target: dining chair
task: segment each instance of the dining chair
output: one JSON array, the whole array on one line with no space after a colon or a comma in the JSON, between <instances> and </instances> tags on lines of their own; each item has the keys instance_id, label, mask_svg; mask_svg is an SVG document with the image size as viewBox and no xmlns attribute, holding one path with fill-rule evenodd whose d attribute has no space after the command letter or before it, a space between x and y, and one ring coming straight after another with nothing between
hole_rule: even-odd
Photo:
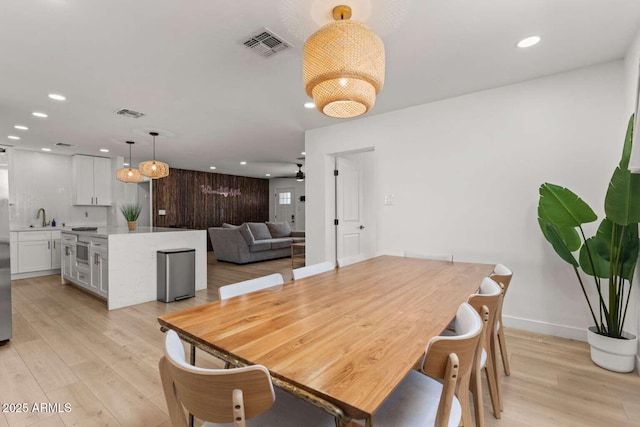
<instances>
[{"instance_id":1,"label":"dining chair","mask_svg":"<svg viewBox=\"0 0 640 427\"><path fill-rule=\"evenodd\" d=\"M494 416L498 419L501 418L501 396L496 365L496 340L495 327L497 316L497 311L502 299L502 287L490 278L485 278L482 282L478 292L468 297L468 303L475 308L483 320L484 324L478 355L471 378L471 391L473 395L476 426L484 426L484 414L482 398L482 387L481 383L482 371L485 371Z\"/></svg>"},{"instance_id":2,"label":"dining chair","mask_svg":"<svg viewBox=\"0 0 640 427\"><path fill-rule=\"evenodd\" d=\"M502 264L497 264L494 269L493 273L490 277L494 280L502 285L503 289L503 297L497 312L497 318L496 325L498 344L499 344L502 362L505 375L510 376L510 367L506 343L506 339L504 335L504 325L502 317L503 305L505 296L510 284L513 274L511 270Z\"/></svg>"},{"instance_id":3,"label":"dining chair","mask_svg":"<svg viewBox=\"0 0 640 427\"><path fill-rule=\"evenodd\" d=\"M363 261L368 258L363 255L357 255L355 256L340 258L337 261L338 267L343 267Z\"/></svg>"},{"instance_id":4,"label":"dining chair","mask_svg":"<svg viewBox=\"0 0 640 427\"><path fill-rule=\"evenodd\" d=\"M467 391L483 325L481 318L473 307L467 303L462 303L456 312L456 327L459 334L455 336L438 336L431 339L428 344L421 365L421 372L411 371L374 415L372 424L378 427L407 427L420 426L451 427L458 426L462 417L462 408L459 400L455 393L456 389Z\"/></svg>"},{"instance_id":5,"label":"dining chair","mask_svg":"<svg viewBox=\"0 0 640 427\"><path fill-rule=\"evenodd\" d=\"M422 253L410 251L404 251L404 257L409 258L415 258L431 260L435 260L453 262L453 254L434 254Z\"/></svg>"},{"instance_id":6,"label":"dining chair","mask_svg":"<svg viewBox=\"0 0 640 427\"><path fill-rule=\"evenodd\" d=\"M166 334L163 358L159 361L160 376L172 426L177 427L188 427L185 411L204 421L206 427L223 426L245 427L247 419L251 419L251 425L292 427L297 426L322 427L335 427L334 418L324 411L295 397L288 393L273 387L269 371L262 364L228 369L205 369L188 364L185 359L184 349L176 332L170 329Z\"/></svg>"},{"instance_id":7,"label":"dining chair","mask_svg":"<svg viewBox=\"0 0 640 427\"><path fill-rule=\"evenodd\" d=\"M328 261L326 262L320 263L295 269L293 269L293 276L294 280L300 279L329 271L335 268L335 263Z\"/></svg>"},{"instance_id":8,"label":"dining chair","mask_svg":"<svg viewBox=\"0 0 640 427\"><path fill-rule=\"evenodd\" d=\"M232 284L220 287L218 290L219 299L222 301L233 297L276 286L284 283L283 276L279 273L273 274Z\"/></svg>"}]
</instances>

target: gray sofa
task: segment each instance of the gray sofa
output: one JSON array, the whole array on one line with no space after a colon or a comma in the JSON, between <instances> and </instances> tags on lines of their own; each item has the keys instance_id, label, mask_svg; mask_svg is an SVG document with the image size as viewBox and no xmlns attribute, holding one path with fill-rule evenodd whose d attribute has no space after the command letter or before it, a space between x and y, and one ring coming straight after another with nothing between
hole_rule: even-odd
<instances>
[{"instance_id":1,"label":"gray sofa","mask_svg":"<svg viewBox=\"0 0 640 427\"><path fill-rule=\"evenodd\" d=\"M212 227L208 229L211 243L217 260L241 264L291 256L291 243L305 242L305 231L292 231L287 223L274 223L270 222L262 223L255 223L251 222L236 226L224 223L222 227Z\"/></svg>"}]
</instances>

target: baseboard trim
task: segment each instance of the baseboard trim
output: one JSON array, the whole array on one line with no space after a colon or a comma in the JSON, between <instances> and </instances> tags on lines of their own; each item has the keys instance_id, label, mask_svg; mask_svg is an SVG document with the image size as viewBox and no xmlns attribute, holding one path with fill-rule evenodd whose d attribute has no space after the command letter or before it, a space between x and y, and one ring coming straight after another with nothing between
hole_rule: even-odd
<instances>
[{"instance_id":1,"label":"baseboard trim","mask_svg":"<svg viewBox=\"0 0 640 427\"><path fill-rule=\"evenodd\" d=\"M587 341L587 337L586 328L580 328L544 322L536 320L517 317L513 316L503 315L503 319L506 327L511 327L515 329L520 329L543 334L581 341Z\"/></svg>"}]
</instances>

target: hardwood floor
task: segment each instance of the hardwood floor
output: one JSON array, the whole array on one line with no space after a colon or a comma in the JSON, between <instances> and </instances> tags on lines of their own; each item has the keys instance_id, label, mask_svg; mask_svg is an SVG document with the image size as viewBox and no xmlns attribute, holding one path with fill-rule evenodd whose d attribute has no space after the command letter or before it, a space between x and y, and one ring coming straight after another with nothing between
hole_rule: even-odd
<instances>
[{"instance_id":1,"label":"hardwood floor","mask_svg":"<svg viewBox=\"0 0 640 427\"><path fill-rule=\"evenodd\" d=\"M157 370L163 336L156 321L156 316L217 299L217 286L281 271L286 281L292 278L290 258L241 266L216 262L210 252L208 267L208 289L197 293L196 298L170 304L152 302L108 312L104 303L74 287L59 284L59 275L13 281L13 305L14 339L0 350L0 403L7 412L0 412L0 426L92 426L96 425L131 426L170 426ZM496 421L491 414L488 394L485 389L486 426L640 426L640 377L636 374L616 374L597 367L590 362L588 346L584 343L507 329L512 375L501 379L504 407L502 419ZM198 366L221 366L218 361L199 351ZM27 411L19 413L16 406L3 406L26 403Z\"/></svg>"}]
</instances>

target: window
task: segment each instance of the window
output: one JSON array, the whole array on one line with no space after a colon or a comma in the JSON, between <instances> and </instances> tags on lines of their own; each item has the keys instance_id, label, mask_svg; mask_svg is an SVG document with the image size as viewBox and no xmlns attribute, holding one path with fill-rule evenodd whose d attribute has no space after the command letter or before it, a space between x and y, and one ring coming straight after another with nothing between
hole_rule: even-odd
<instances>
[{"instance_id":1,"label":"window","mask_svg":"<svg viewBox=\"0 0 640 427\"><path fill-rule=\"evenodd\" d=\"M282 205L290 205L291 203L291 193L289 192L283 192L279 193L279 204Z\"/></svg>"}]
</instances>

